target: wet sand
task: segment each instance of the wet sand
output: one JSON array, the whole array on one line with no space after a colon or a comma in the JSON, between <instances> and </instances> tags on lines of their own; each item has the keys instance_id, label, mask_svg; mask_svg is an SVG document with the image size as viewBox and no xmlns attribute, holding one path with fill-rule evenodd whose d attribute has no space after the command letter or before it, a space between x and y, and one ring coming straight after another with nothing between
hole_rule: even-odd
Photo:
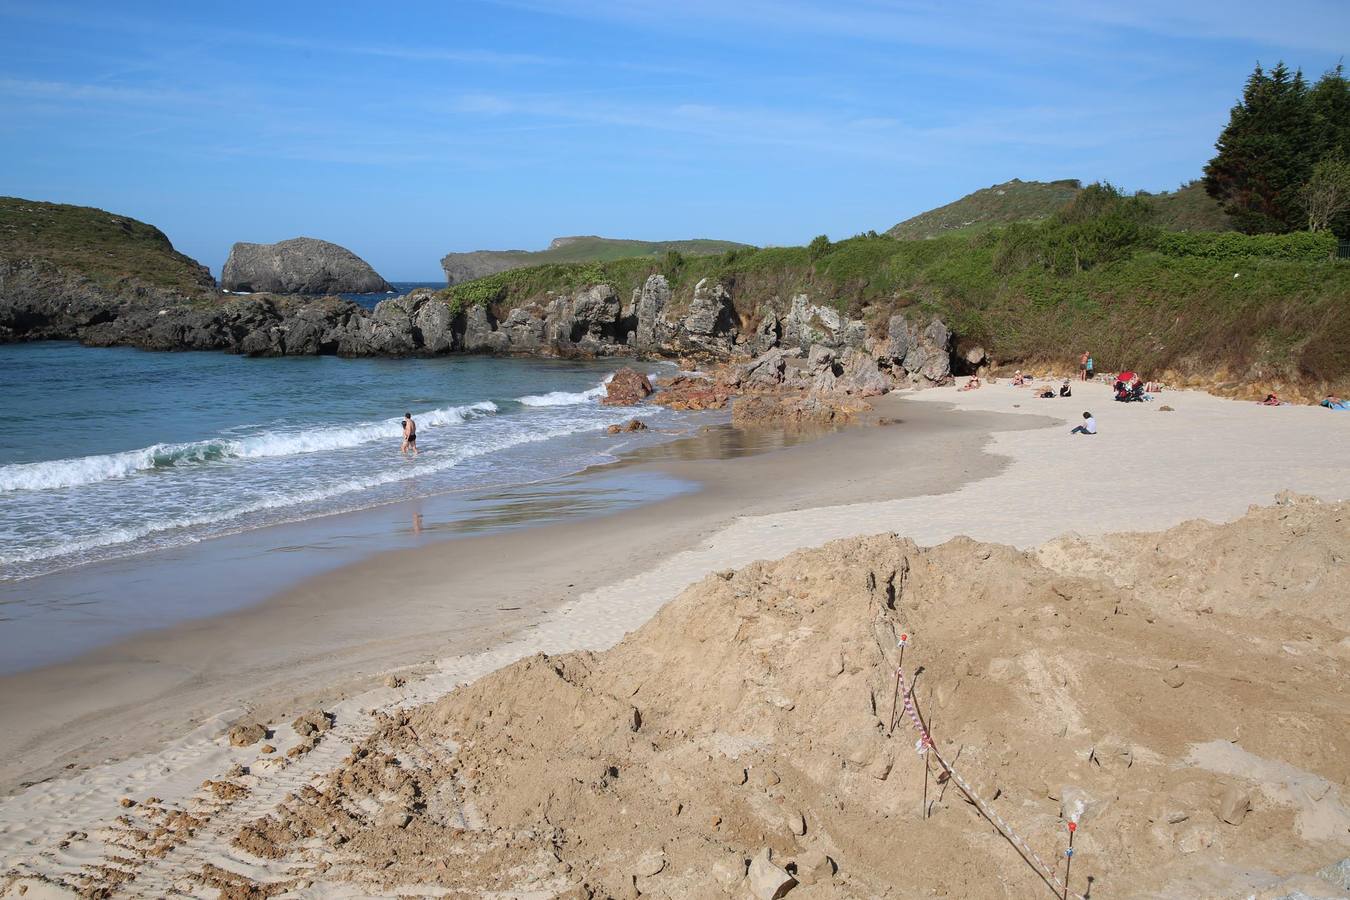
<instances>
[{"instance_id":1,"label":"wet sand","mask_svg":"<svg viewBox=\"0 0 1350 900\"><path fill-rule=\"evenodd\" d=\"M701 490L604 516L427 543L410 549L390 550L314 576L254 606L130 637L69 662L0 677L0 791L9 793L25 784L152 749L227 709L246 708L264 720L302 706L325 705L372 687L387 673L425 671L438 659L480 651L545 624L558 607L599 588L622 581L694 546L740 517L943 493L999 472L1005 461L983 450L995 431L1045 427L1052 419L994 413L951 414L947 407L890 396L878 403L878 414L900 420L894 424L849 429L779 449L781 435L715 428L549 486L516 491L485 513L484 529L544 516L547 506L611 485L672 478L701 485ZM179 571L183 592L191 594L203 576L215 590L231 578L227 565L210 570ZM289 526L275 537L289 551L308 553L302 526ZM415 522L415 509L378 512ZM472 530L459 524L432 535Z\"/></svg>"}]
</instances>

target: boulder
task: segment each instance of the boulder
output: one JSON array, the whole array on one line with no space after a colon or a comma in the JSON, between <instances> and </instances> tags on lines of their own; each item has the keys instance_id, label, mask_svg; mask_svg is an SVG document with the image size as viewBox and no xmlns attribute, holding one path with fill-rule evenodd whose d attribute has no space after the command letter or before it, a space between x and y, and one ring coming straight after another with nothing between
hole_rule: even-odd
<instances>
[{"instance_id":1,"label":"boulder","mask_svg":"<svg viewBox=\"0 0 1350 900\"><path fill-rule=\"evenodd\" d=\"M796 879L772 861L770 849L764 847L751 861L747 875L750 895L758 900L777 900L787 894L797 883Z\"/></svg>"},{"instance_id":2,"label":"boulder","mask_svg":"<svg viewBox=\"0 0 1350 900\"><path fill-rule=\"evenodd\" d=\"M505 335L507 342L513 350L538 350L547 345L546 328L546 310L536 305L514 308L498 329Z\"/></svg>"},{"instance_id":3,"label":"boulder","mask_svg":"<svg viewBox=\"0 0 1350 900\"><path fill-rule=\"evenodd\" d=\"M734 333L736 319L729 292L723 284L704 278L695 285L693 297L689 311L682 323L684 329L691 338L707 338L719 335Z\"/></svg>"},{"instance_id":4,"label":"boulder","mask_svg":"<svg viewBox=\"0 0 1350 900\"><path fill-rule=\"evenodd\" d=\"M934 317L922 330L912 324L902 315L891 316L888 325L888 333L883 352L883 357L893 365L902 369L912 383L923 385L933 385L945 382L951 375L951 334L942 321Z\"/></svg>"},{"instance_id":5,"label":"boulder","mask_svg":"<svg viewBox=\"0 0 1350 900\"><path fill-rule=\"evenodd\" d=\"M647 278L636 298L633 312L636 319L636 327L634 333L634 342L638 348L653 349L659 342L658 325L661 314L671 299L671 292L667 279L662 274L653 274Z\"/></svg>"},{"instance_id":6,"label":"boulder","mask_svg":"<svg viewBox=\"0 0 1350 900\"><path fill-rule=\"evenodd\" d=\"M637 404L651 394L653 389L647 376L625 367L614 374L606 384L606 394L601 403L608 405L632 406Z\"/></svg>"},{"instance_id":7,"label":"boulder","mask_svg":"<svg viewBox=\"0 0 1350 900\"><path fill-rule=\"evenodd\" d=\"M890 388L890 382L881 372L875 360L869 355L852 347L844 351L841 361L843 371L839 378L837 388L841 388L848 393L864 397L876 396L887 392Z\"/></svg>"},{"instance_id":8,"label":"boulder","mask_svg":"<svg viewBox=\"0 0 1350 900\"><path fill-rule=\"evenodd\" d=\"M662 383L652 402L674 410L687 411L721 409L725 407L731 396L731 389L725 384L706 377L678 375Z\"/></svg>"},{"instance_id":9,"label":"boulder","mask_svg":"<svg viewBox=\"0 0 1350 900\"><path fill-rule=\"evenodd\" d=\"M235 243L222 270L221 285L227 291L268 292L287 294L373 293L392 290L391 286L364 261L345 248L325 241L301 237L270 244Z\"/></svg>"},{"instance_id":10,"label":"boulder","mask_svg":"<svg viewBox=\"0 0 1350 900\"><path fill-rule=\"evenodd\" d=\"M789 351L774 347L752 361L741 366L737 371L737 377L742 387L751 388L767 388L782 384L785 378L788 358L798 356L798 351Z\"/></svg>"}]
</instances>

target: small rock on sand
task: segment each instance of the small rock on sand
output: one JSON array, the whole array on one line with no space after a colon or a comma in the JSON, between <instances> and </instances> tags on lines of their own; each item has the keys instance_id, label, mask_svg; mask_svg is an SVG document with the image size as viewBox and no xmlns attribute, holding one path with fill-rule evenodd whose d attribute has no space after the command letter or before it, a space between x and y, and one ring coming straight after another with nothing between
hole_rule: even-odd
<instances>
[{"instance_id":1,"label":"small rock on sand","mask_svg":"<svg viewBox=\"0 0 1350 900\"><path fill-rule=\"evenodd\" d=\"M832 878L837 869L833 860L825 853L817 849L808 851L794 859L797 881L805 885L810 885L827 882Z\"/></svg>"},{"instance_id":2,"label":"small rock on sand","mask_svg":"<svg viewBox=\"0 0 1350 900\"><path fill-rule=\"evenodd\" d=\"M237 747L242 747L251 745L266 737L267 729L263 725L256 723L240 723L229 729L228 738L231 745Z\"/></svg>"},{"instance_id":3,"label":"small rock on sand","mask_svg":"<svg viewBox=\"0 0 1350 900\"><path fill-rule=\"evenodd\" d=\"M651 850L641 856L636 863L633 869L633 875L639 878L655 876L666 868L666 858L663 851L657 850Z\"/></svg>"},{"instance_id":4,"label":"small rock on sand","mask_svg":"<svg viewBox=\"0 0 1350 900\"><path fill-rule=\"evenodd\" d=\"M777 900L782 897L797 884L796 879L771 860L769 848L764 848L751 861L748 872L750 893L757 900Z\"/></svg>"},{"instance_id":5,"label":"small rock on sand","mask_svg":"<svg viewBox=\"0 0 1350 900\"><path fill-rule=\"evenodd\" d=\"M1250 794L1238 785L1234 784L1228 787L1220 798L1218 815L1222 822L1236 826L1241 824L1251 807Z\"/></svg>"},{"instance_id":6,"label":"small rock on sand","mask_svg":"<svg viewBox=\"0 0 1350 900\"><path fill-rule=\"evenodd\" d=\"M292 727L301 737L307 737L328 730L332 727L332 721L327 713L321 710L314 710L297 717L292 723Z\"/></svg>"},{"instance_id":7,"label":"small rock on sand","mask_svg":"<svg viewBox=\"0 0 1350 900\"><path fill-rule=\"evenodd\" d=\"M1185 676L1178 666L1173 666L1170 670L1163 675L1163 680L1166 685L1173 688L1180 688L1185 682Z\"/></svg>"},{"instance_id":8,"label":"small rock on sand","mask_svg":"<svg viewBox=\"0 0 1350 900\"><path fill-rule=\"evenodd\" d=\"M402 686L407 682L400 676L391 674L384 679L384 685L389 688L397 688Z\"/></svg>"}]
</instances>

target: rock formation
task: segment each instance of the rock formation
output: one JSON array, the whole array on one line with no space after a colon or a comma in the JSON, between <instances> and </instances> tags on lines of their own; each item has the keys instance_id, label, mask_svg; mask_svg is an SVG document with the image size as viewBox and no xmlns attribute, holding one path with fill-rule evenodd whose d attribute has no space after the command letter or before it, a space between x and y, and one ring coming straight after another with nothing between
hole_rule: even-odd
<instances>
[{"instance_id":1,"label":"rock formation","mask_svg":"<svg viewBox=\"0 0 1350 900\"><path fill-rule=\"evenodd\" d=\"M235 243L222 270L222 286L226 291L318 295L341 293L372 293L392 290L391 286L363 260L345 248L325 241L301 237L270 244Z\"/></svg>"}]
</instances>

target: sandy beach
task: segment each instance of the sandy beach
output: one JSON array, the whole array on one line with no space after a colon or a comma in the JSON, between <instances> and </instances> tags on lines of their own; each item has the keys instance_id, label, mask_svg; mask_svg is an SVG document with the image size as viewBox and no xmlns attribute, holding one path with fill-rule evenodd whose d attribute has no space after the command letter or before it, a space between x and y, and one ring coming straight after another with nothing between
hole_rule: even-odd
<instances>
[{"instance_id":1,"label":"sandy beach","mask_svg":"<svg viewBox=\"0 0 1350 900\"><path fill-rule=\"evenodd\" d=\"M229 844L240 827L331 770L378 726L370 710L408 708L439 700L452 689L530 654L605 649L644 623L687 586L718 572L838 539L891 532L930 547L959 535L1026 549L1061 536L1166 529L1195 517L1225 523L1286 490L1331 501L1350 497L1350 418L1313 407L1266 408L1190 392L1164 393L1153 404L1113 404L1102 385L1080 385L1070 400L1037 400L1030 390L997 384L968 394L945 388L886 397L877 410L899 424L852 429L773 453L729 459L660 459L630 463L701 483L702 491L611 516L384 554L317 578L251 609L137 637L66 664L3 679L0 854L12 876L5 896L25 885L42 895L106 865L129 873L123 894L144 897L182 888L207 864L263 881L278 873ZM113 861L125 799L147 799L200 817L191 837L160 854ZM284 723L315 707L333 714L335 726L314 749L286 758L302 737ZM260 760L256 746L232 747L221 736L241 720L271 723L276 755ZM240 764L248 767L246 798L201 789ZM1067 434L1085 408L1095 412L1101 433L1090 438ZM341 891L331 885L284 896L335 896Z\"/></svg>"}]
</instances>

